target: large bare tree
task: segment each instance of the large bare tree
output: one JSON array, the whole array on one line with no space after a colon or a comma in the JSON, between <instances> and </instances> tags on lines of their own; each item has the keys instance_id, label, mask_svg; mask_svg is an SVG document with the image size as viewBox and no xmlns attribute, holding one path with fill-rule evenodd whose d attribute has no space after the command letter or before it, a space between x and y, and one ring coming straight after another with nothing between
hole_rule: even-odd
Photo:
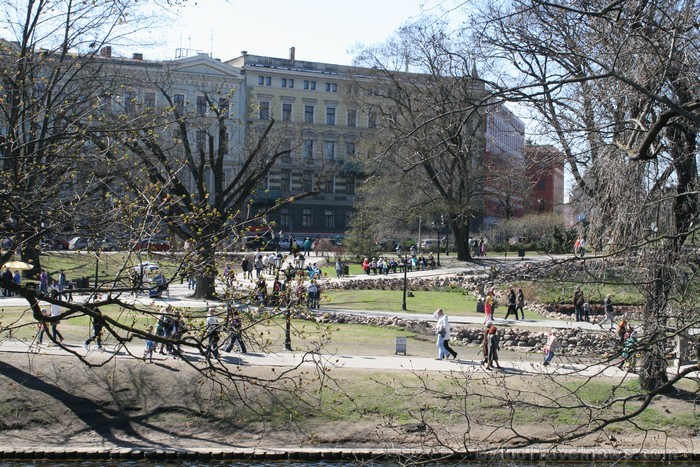
<instances>
[{"instance_id":1,"label":"large bare tree","mask_svg":"<svg viewBox=\"0 0 700 467\"><path fill-rule=\"evenodd\" d=\"M376 177L377 183L400 186L424 194L422 203L436 207L435 211L444 213L446 222L452 231L458 259L470 259L468 241L473 222L483 212L484 162L485 141L484 136L487 108L485 84L476 75L473 57L468 52L462 53L443 22L427 19L402 27L395 36L379 46L364 48L355 61L366 68L357 80L364 106L373 113L378 129L374 139L373 164L383 166L382 177Z\"/></svg>"},{"instance_id":2,"label":"large bare tree","mask_svg":"<svg viewBox=\"0 0 700 467\"><path fill-rule=\"evenodd\" d=\"M94 156L85 146L86 137L81 130L80 123L90 118L98 105L97 100L103 90L111 88L110 76L99 73L102 62L98 53L103 44L125 42L140 29L149 27L152 22L138 12L133 2L98 1L89 4L41 0L7 3L1 7L1 24L6 36L0 40L0 86L3 96L0 100L0 153L2 169L0 173L0 214L3 219L3 235L11 237L23 260L32 262L35 274L40 269L39 242L48 233L68 229L99 231L112 221L111 211L103 201L106 184L94 183L96 178L110 175L100 170L79 172L87 167L98 168ZM98 204L102 209L81 209ZM2 259L7 259L12 252L7 252ZM135 21L124 21L127 16Z\"/></svg>"},{"instance_id":3,"label":"large bare tree","mask_svg":"<svg viewBox=\"0 0 700 467\"><path fill-rule=\"evenodd\" d=\"M483 47L481 55L494 58L492 63L500 69L507 65L513 72L513 80L504 79L496 84L510 97L526 103L552 130L549 136L562 149L588 214L590 243L600 249L606 246L630 259L639 258L636 266L648 271L643 292L647 298L644 313L645 350L642 380L648 389L662 387L666 380L663 346L670 317L677 312L672 305L674 269L692 267L684 263L683 244L694 231L698 212L697 136L700 119L697 80L698 66L697 3L692 1L675 2L655 1L590 2L583 4L565 2L515 1L502 8L494 6L478 19L478 43ZM650 254L629 255L634 251L644 251Z\"/></svg>"}]
</instances>

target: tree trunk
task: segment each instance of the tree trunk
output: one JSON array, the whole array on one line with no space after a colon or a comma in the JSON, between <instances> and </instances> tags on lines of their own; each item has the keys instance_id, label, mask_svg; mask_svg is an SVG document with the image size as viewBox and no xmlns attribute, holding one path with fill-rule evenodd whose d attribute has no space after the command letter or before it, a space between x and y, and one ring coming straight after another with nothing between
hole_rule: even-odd
<instances>
[{"instance_id":1,"label":"tree trunk","mask_svg":"<svg viewBox=\"0 0 700 467\"><path fill-rule=\"evenodd\" d=\"M204 299L208 300L214 298L215 292L215 281L217 274L215 251L215 246L209 242L198 250L198 256L195 271L196 283L193 298Z\"/></svg>"},{"instance_id":2,"label":"tree trunk","mask_svg":"<svg viewBox=\"0 0 700 467\"><path fill-rule=\"evenodd\" d=\"M450 225L454 239L453 246L457 253L457 259L459 260L466 261L471 260L471 253L469 243L470 224L469 221L464 222L460 222L459 219L450 219Z\"/></svg>"},{"instance_id":3,"label":"tree trunk","mask_svg":"<svg viewBox=\"0 0 700 467\"><path fill-rule=\"evenodd\" d=\"M204 299L213 299L215 290L215 277L210 276L201 274L196 274L196 284L194 293L193 298Z\"/></svg>"},{"instance_id":4,"label":"tree trunk","mask_svg":"<svg viewBox=\"0 0 700 467\"><path fill-rule=\"evenodd\" d=\"M643 323L644 337L640 343L641 354L639 376L641 388L647 391L652 391L657 389L668 382L667 369L667 363L665 357L665 351L667 316L666 306L674 278L674 269L671 265L675 264L674 255L668 247L662 249L662 258L652 254L650 269L653 273L653 279L650 284L645 307Z\"/></svg>"},{"instance_id":5,"label":"tree trunk","mask_svg":"<svg viewBox=\"0 0 700 467\"><path fill-rule=\"evenodd\" d=\"M21 241L21 260L35 266L30 270L26 270L22 272L23 277L28 278L33 277L37 277L41 271L40 252L38 242L30 240Z\"/></svg>"}]
</instances>

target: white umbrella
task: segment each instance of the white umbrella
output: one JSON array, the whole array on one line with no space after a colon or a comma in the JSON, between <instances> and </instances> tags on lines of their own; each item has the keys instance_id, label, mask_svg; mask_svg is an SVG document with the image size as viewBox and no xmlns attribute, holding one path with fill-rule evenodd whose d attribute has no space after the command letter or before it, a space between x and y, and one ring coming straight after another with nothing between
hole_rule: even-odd
<instances>
[{"instance_id":1,"label":"white umbrella","mask_svg":"<svg viewBox=\"0 0 700 467\"><path fill-rule=\"evenodd\" d=\"M15 270L30 270L34 268L35 267L31 264L24 262L16 260L6 262L3 266L10 269Z\"/></svg>"}]
</instances>

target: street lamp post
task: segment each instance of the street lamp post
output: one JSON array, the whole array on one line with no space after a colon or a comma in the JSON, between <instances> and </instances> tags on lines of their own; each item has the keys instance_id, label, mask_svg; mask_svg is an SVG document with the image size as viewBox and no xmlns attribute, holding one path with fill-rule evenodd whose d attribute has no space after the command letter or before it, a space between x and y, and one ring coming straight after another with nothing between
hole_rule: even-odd
<instances>
[{"instance_id":1,"label":"street lamp post","mask_svg":"<svg viewBox=\"0 0 700 467\"><path fill-rule=\"evenodd\" d=\"M445 252L445 256L449 256L449 230L450 232L449 224L445 224L444 222L444 218L442 215L441 218L442 223L445 228L446 239L445 240L445 246L446 250Z\"/></svg>"},{"instance_id":2,"label":"street lamp post","mask_svg":"<svg viewBox=\"0 0 700 467\"><path fill-rule=\"evenodd\" d=\"M437 266L439 267L441 266L440 259L440 252L441 248L440 244L441 240L441 229L445 227L444 219L444 215L440 215L440 221L438 222L433 221L433 225L437 230ZM446 256L448 253L446 250Z\"/></svg>"},{"instance_id":3,"label":"street lamp post","mask_svg":"<svg viewBox=\"0 0 700 467\"><path fill-rule=\"evenodd\" d=\"M277 275L279 275L281 268L282 261L283 259L281 254L277 253L273 258L273 263L274 267L276 270Z\"/></svg>"},{"instance_id":4,"label":"street lamp post","mask_svg":"<svg viewBox=\"0 0 700 467\"><path fill-rule=\"evenodd\" d=\"M404 281L403 284L403 295L402 310L405 311L407 310L406 298L407 296L407 268L408 270L407 258L403 258ZM400 258L401 258L403 250L402 246L398 245L396 248L396 251Z\"/></svg>"}]
</instances>

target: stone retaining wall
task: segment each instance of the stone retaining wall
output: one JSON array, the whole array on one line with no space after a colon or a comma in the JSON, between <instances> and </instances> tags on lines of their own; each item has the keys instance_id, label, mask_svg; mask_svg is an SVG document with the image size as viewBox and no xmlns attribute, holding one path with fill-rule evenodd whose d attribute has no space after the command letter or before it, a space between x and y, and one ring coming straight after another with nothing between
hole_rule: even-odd
<instances>
[{"instance_id":1,"label":"stone retaining wall","mask_svg":"<svg viewBox=\"0 0 700 467\"><path fill-rule=\"evenodd\" d=\"M619 341L613 332L592 332L579 329L558 329L559 343L563 354L579 356L600 356L607 353L613 354L619 350ZM301 313L298 318L313 320L322 323L356 324L383 327L397 328L423 335L432 339L434 335L434 322L420 320L406 320L399 317L389 317L367 316L339 313L324 313L317 315L310 313ZM546 342L548 332L535 331L514 327L499 327L498 332L502 349L526 352L541 352ZM483 336L483 327L478 325L469 326L451 324L451 341L463 345L481 345Z\"/></svg>"}]
</instances>

